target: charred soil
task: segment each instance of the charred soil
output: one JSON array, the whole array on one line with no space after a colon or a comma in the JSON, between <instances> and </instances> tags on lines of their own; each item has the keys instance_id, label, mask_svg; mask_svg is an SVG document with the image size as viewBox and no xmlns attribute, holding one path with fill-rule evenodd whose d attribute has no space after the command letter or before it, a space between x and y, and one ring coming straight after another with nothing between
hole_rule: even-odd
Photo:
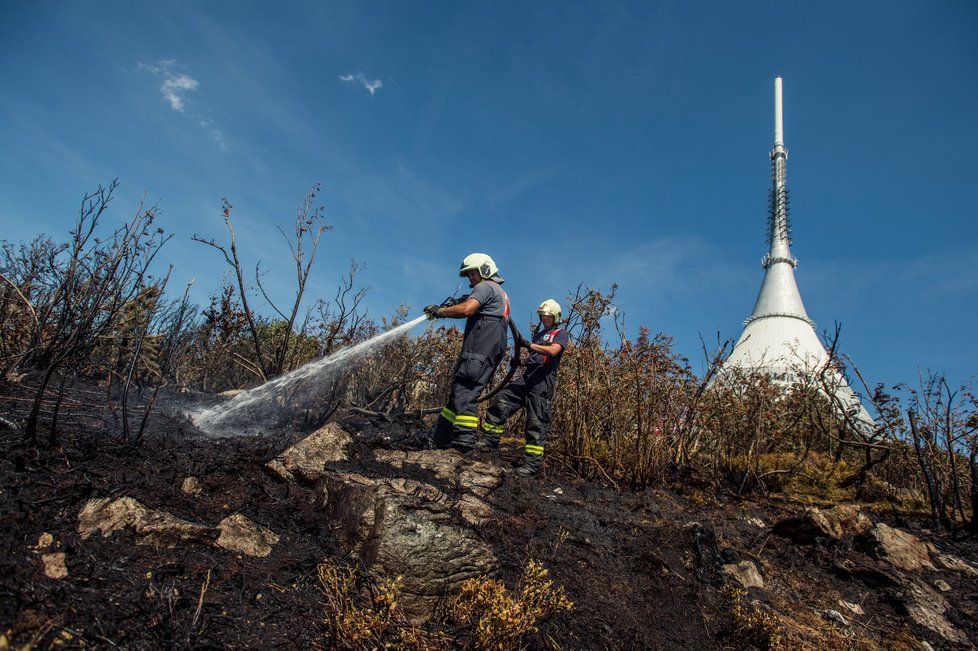
<instances>
[{"instance_id":1,"label":"charred soil","mask_svg":"<svg viewBox=\"0 0 978 651\"><path fill-rule=\"evenodd\" d=\"M100 429L74 425L55 446L26 447L19 432L2 431L0 461L0 632L13 644L145 647L213 647L330 646L316 566L331 557L358 564L358 557L345 549L316 482L287 482L269 471L265 465L303 437L298 433L273 437L206 438L180 415L160 413L141 445L125 445ZM522 642L530 648L699 648L798 646L917 648L921 639L937 647L960 646L914 619L907 585L917 580L938 591L947 604L946 623L972 640L978 640L978 581L972 576L940 568L912 577L894 568L855 538L838 540L817 538L803 545L771 532L773 525L813 505L788 496L736 500L690 481L665 489L639 491L579 481L551 462L546 475L523 481L509 471L518 454L514 446L476 459L505 469L501 485L485 497L492 515L467 529L498 558L496 573L507 586L516 582L528 559L541 561L575 606L546 620ZM267 557L253 557L208 544L142 545L133 530L81 538L78 514L90 499L123 496L195 524L213 527L232 514L240 514L280 536ZM338 421L352 436L348 458L334 463L336 471L416 480L450 494L455 488L422 467L379 463L378 451L421 449L421 424L345 414ZM931 537L913 517L894 523L892 513L865 511L874 519L900 526L955 557L975 562L976 543ZM724 568L747 562L757 570L764 587L741 587ZM453 635L441 601L423 627ZM52 554L64 554L65 577L47 568Z\"/></svg>"}]
</instances>

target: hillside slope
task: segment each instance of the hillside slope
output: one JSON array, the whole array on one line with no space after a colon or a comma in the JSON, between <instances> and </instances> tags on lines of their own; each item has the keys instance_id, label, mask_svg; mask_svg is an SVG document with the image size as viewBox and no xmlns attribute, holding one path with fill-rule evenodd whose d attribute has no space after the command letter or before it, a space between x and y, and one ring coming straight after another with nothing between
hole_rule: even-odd
<instances>
[{"instance_id":1,"label":"hillside slope","mask_svg":"<svg viewBox=\"0 0 978 651\"><path fill-rule=\"evenodd\" d=\"M532 648L701 648L788 647L879 648L967 647L978 638L978 546L972 541L930 540L915 520L894 523L892 514L804 503L789 496L734 500L688 482L668 489L637 492L573 480L552 463L547 476L523 481L510 472L515 449L467 460L452 452L422 450L416 424L346 415L310 437L206 439L178 416L161 417L147 441L140 447L119 446L99 432L74 431L69 445L38 451L22 448L15 432L3 432L0 460L0 577L0 645L76 643L98 646L335 646L342 643L328 615L331 601L316 569L326 560L359 568L357 600L375 594L374 576L401 576L397 624L440 635L441 645L476 644L475 634L450 616L453 597L466 580L492 574L513 590L529 560L540 561L575 606L543 619L520 643Z\"/></svg>"}]
</instances>

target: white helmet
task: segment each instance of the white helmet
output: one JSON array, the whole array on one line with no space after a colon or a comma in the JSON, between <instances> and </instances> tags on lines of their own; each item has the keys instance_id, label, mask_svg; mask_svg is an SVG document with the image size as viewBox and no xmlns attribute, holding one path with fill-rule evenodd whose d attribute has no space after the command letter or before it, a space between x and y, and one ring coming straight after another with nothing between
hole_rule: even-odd
<instances>
[{"instance_id":1,"label":"white helmet","mask_svg":"<svg viewBox=\"0 0 978 651\"><path fill-rule=\"evenodd\" d=\"M561 306L553 299L546 299L537 309L537 314L540 316L549 315L553 317L555 324L561 322L562 314Z\"/></svg>"},{"instance_id":2,"label":"white helmet","mask_svg":"<svg viewBox=\"0 0 978 651\"><path fill-rule=\"evenodd\" d=\"M505 281L498 273L498 267L489 255L482 253L472 253L464 258L460 267L459 276L465 276L469 271L474 270L478 271L482 279L490 279L497 283L501 284Z\"/></svg>"}]
</instances>

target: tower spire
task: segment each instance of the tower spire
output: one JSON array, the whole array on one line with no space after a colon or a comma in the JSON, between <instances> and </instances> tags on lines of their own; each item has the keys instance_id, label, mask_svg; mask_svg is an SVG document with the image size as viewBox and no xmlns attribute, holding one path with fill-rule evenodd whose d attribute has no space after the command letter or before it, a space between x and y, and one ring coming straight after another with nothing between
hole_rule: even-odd
<instances>
[{"instance_id":1,"label":"tower spire","mask_svg":"<svg viewBox=\"0 0 978 651\"><path fill-rule=\"evenodd\" d=\"M769 252L764 262L765 268L782 258L794 267L798 263L790 254L789 203L786 176L787 151L784 145L783 122L782 79L776 76L774 88L775 95L774 108L775 119L774 124L774 146L770 154L772 165L772 184L769 200L768 236Z\"/></svg>"},{"instance_id":2,"label":"tower spire","mask_svg":"<svg viewBox=\"0 0 978 651\"><path fill-rule=\"evenodd\" d=\"M746 323L768 317L792 317L811 323L798 290L794 274L797 262L790 249L789 202L786 175L787 150L784 145L783 120L782 79L776 76L774 87L774 145L770 155L772 167L772 183L769 196L768 239L769 250L762 260L765 276L753 311Z\"/></svg>"}]
</instances>

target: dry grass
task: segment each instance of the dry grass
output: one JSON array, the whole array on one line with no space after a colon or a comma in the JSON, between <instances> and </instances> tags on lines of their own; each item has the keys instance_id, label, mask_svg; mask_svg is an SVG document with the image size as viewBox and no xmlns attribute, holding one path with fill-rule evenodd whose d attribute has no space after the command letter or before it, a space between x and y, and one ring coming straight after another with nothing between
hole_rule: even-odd
<instances>
[{"instance_id":1,"label":"dry grass","mask_svg":"<svg viewBox=\"0 0 978 651\"><path fill-rule=\"evenodd\" d=\"M467 640L467 647L477 649L507 649L516 647L519 640L528 634L536 632L538 623L558 612L571 610L573 606L562 587L556 586L541 563L530 560L525 567L519 588L513 592L508 591L502 583L491 577L481 577L468 580L461 587L460 592L450 606L450 617L465 630L462 637Z\"/></svg>"}]
</instances>

